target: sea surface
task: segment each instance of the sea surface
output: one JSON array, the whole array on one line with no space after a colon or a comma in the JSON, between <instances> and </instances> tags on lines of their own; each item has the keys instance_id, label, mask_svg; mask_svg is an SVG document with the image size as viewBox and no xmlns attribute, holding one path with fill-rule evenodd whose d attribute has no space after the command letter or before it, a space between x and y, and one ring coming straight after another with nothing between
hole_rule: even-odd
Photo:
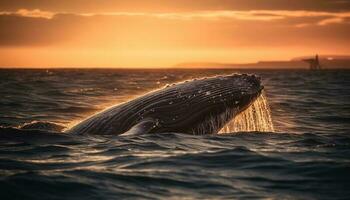
<instances>
[{"instance_id":1,"label":"sea surface","mask_svg":"<svg viewBox=\"0 0 350 200\"><path fill-rule=\"evenodd\" d=\"M12 70L2 69L0 73L0 141L0 199L140 199L350 199L350 71L340 70L309 71L305 70L173 70L70 69L44 70ZM104 136L70 135L54 131L36 130L20 130L23 124L37 122L49 125L53 123L62 128L67 127L102 109L133 98L144 93L163 87L167 84L200 77L232 73L246 73L260 75L262 79L275 131L271 132L241 132L222 135L188 135L180 133L171 133L149 134L134 136Z\"/></svg>"}]
</instances>

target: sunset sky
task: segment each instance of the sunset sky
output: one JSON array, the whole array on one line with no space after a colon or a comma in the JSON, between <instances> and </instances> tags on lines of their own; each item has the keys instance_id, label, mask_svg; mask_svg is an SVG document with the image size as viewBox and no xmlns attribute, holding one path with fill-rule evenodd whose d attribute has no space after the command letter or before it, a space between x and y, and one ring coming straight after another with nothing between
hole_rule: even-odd
<instances>
[{"instance_id":1,"label":"sunset sky","mask_svg":"<svg viewBox=\"0 0 350 200\"><path fill-rule=\"evenodd\" d=\"M255 62L259 60L280 60L289 59L293 57L314 54L350 54L350 1L346 0L189 0L59 0L0 0L0 67L169 67L181 62L205 62L240 63Z\"/></svg>"}]
</instances>

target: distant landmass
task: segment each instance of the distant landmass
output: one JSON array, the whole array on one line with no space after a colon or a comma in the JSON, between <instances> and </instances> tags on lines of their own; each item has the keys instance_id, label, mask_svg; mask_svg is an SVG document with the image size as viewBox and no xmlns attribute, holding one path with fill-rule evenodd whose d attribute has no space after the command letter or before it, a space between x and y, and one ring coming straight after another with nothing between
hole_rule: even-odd
<instances>
[{"instance_id":1,"label":"distant landmass","mask_svg":"<svg viewBox=\"0 0 350 200\"><path fill-rule=\"evenodd\" d=\"M303 56L290 59L292 60L270 61L261 61L254 63L231 63L201 62L197 62L181 63L174 66L177 67L181 67L188 68L186 67L201 68L253 68L270 69L268 68L274 69L278 68L283 69L295 68L304 69L308 69L310 64L302 60L309 59L315 57L314 56ZM340 55L319 55L319 59L322 69L350 69L350 56L344 55L346 56Z\"/></svg>"}]
</instances>

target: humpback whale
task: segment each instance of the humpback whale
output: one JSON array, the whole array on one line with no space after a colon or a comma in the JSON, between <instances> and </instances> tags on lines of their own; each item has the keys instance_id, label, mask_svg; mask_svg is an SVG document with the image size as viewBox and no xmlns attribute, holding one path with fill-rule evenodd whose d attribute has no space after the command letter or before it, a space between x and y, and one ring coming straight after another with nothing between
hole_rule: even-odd
<instances>
[{"instance_id":1,"label":"humpback whale","mask_svg":"<svg viewBox=\"0 0 350 200\"><path fill-rule=\"evenodd\" d=\"M112 134L121 135L170 132L176 132L192 134L211 134L218 133L222 127L238 114L243 111L251 105L261 93L263 87L259 78L254 75L240 74L230 74L232 75L218 76L188 81L166 86L163 88L149 93L124 103L112 107L91 116L65 131L66 133L83 134Z\"/></svg>"}]
</instances>

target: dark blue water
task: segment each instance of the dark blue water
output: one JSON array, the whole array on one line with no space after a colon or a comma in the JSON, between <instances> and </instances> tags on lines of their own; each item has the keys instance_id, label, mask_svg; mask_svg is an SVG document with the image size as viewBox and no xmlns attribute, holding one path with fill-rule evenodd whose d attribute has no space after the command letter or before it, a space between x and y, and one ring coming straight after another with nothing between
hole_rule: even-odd
<instances>
[{"instance_id":1,"label":"dark blue water","mask_svg":"<svg viewBox=\"0 0 350 200\"><path fill-rule=\"evenodd\" d=\"M209 70L0 70L0 125L4 128L0 128L0 199L7 199L175 199L309 199L350 199L350 71L283 71L273 70L263 71ZM135 136L74 136L52 131L22 130L14 128L37 120L46 124L53 123L65 127L108 106L124 101L148 91L162 87L166 84L188 79L232 72L244 72L257 74L262 77L271 110L276 133L234 133L226 135L208 135L200 136L171 133Z\"/></svg>"}]
</instances>

